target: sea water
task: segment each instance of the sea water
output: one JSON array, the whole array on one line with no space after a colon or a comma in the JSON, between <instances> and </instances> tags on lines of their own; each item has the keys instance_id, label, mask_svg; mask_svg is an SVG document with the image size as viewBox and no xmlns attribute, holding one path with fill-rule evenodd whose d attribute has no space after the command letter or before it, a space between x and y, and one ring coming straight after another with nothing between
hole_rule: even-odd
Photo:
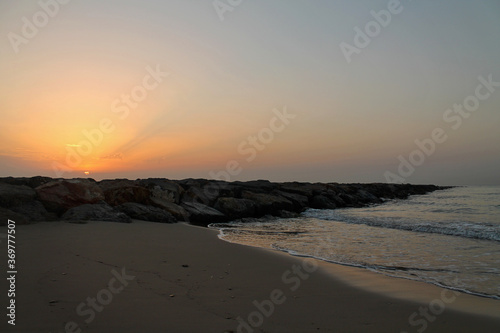
<instances>
[{"instance_id":1,"label":"sea water","mask_svg":"<svg viewBox=\"0 0 500 333\"><path fill-rule=\"evenodd\" d=\"M257 219L210 225L220 230L220 238L230 242L276 249L295 255L312 257L333 263L358 267L395 277L417 280L481 296L500 299L500 187L457 187L450 189L438 191L426 195L412 196L405 200L390 200L382 204L361 208L347 208L331 210L308 209L299 218L285 219Z\"/></svg>"}]
</instances>

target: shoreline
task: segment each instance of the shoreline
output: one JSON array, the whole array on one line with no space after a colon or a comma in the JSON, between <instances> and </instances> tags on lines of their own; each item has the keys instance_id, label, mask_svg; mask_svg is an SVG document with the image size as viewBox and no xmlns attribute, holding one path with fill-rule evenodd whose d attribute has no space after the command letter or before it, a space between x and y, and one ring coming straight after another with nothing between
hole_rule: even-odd
<instances>
[{"instance_id":1,"label":"shoreline","mask_svg":"<svg viewBox=\"0 0 500 333\"><path fill-rule=\"evenodd\" d=\"M327 332L331 331L414 332L425 326L426 332L469 331L496 332L500 324L500 316L487 316L479 310L474 313L457 312L459 304L476 307L468 295L463 295L437 315L427 314L431 320L427 320L418 312L440 296L441 289L427 284L401 283L407 286L403 289L393 281L386 283L388 277L358 269L301 259L282 252L229 243L218 238L218 231L185 224L169 224L135 221L131 224L107 222L93 222L82 224L47 222L18 227L18 314L16 328L6 327L5 321L0 324L3 332L65 332L65 324L75 322L75 332L103 332L116 331L127 332L168 330L174 332L197 332L201 330L212 332ZM85 304L89 297L108 302L105 297L108 284L121 271L133 277L120 292L112 295L112 299L91 317L91 308ZM382 287L390 285L391 289L375 293L365 287ZM411 292L421 296L422 302L405 299ZM493 311L500 303L495 306L485 305L484 310ZM242 328L250 321L259 325ZM398 289L404 300L396 298ZM412 325L409 317L416 313ZM78 315L78 306L85 315ZM452 294L446 294L447 300L452 299Z\"/></svg>"},{"instance_id":2,"label":"shoreline","mask_svg":"<svg viewBox=\"0 0 500 333\"><path fill-rule=\"evenodd\" d=\"M262 249L280 255L296 258L297 260L310 259L314 260L321 269L333 278L349 285L366 291L375 293L405 301L419 302L422 305L426 305L435 299L439 299L438 295L444 290L454 293L456 292L456 300L447 304L447 308L457 311L477 315L485 315L495 318L500 318L500 300L490 297L468 293L450 288L442 287L432 283L404 278L405 277L395 277L360 267L356 267L328 261L312 257L297 255L275 249L236 243L224 240L219 232L218 236L219 240L232 244ZM217 232L215 228L208 228Z\"/></svg>"}]
</instances>

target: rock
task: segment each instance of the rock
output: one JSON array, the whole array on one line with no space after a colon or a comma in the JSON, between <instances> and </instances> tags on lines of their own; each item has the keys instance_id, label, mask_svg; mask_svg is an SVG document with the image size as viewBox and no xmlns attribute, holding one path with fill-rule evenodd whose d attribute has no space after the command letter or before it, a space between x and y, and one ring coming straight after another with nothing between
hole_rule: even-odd
<instances>
[{"instance_id":1,"label":"rock","mask_svg":"<svg viewBox=\"0 0 500 333\"><path fill-rule=\"evenodd\" d=\"M233 184L241 186L244 190L251 192L260 193L269 193L273 191L274 190L278 189L278 184L276 183L271 183L270 181L266 180L254 180L256 181L238 182L238 181L233 183Z\"/></svg>"},{"instance_id":2,"label":"rock","mask_svg":"<svg viewBox=\"0 0 500 333\"><path fill-rule=\"evenodd\" d=\"M303 210L309 206L309 201L308 197L300 194L281 191L273 191L272 194L274 194L284 198L292 202L294 207L294 211L299 212L303 211Z\"/></svg>"},{"instance_id":3,"label":"rock","mask_svg":"<svg viewBox=\"0 0 500 333\"><path fill-rule=\"evenodd\" d=\"M332 209L342 207L359 207L384 201L381 199L405 198L414 194L422 194L446 188L428 185L392 184L375 183L371 184L301 183L297 182L277 183L261 180L246 182L228 182L216 180L198 179L173 180L154 178L133 181L125 179L105 180L98 183L91 179L74 179L68 180L43 177L19 178L5 177L0 179L0 206L7 209L6 213L12 215L25 222L33 221L52 220L66 212L65 218L108 220L127 220L129 217L110 207L117 207L134 218L171 222L175 220L188 221L203 225L213 222L222 222L231 219L269 215L284 217L293 217L308 207L324 209Z\"/></svg>"},{"instance_id":4,"label":"rock","mask_svg":"<svg viewBox=\"0 0 500 333\"><path fill-rule=\"evenodd\" d=\"M14 185L24 185L33 188L35 188L39 186L55 180L49 177L36 176L30 178L22 177L16 178L12 177L8 177L0 178L0 183L4 183Z\"/></svg>"},{"instance_id":5,"label":"rock","mask_svg":"<svg viewBox=\"0 0 500 333\"><path fill-rule=\"evenodd\" d=\"M260 216L268 214L274 215L278 215L281 210L293 211L293 206L292 202L285 198L273 195L262 193L257 193L245 191L241 194L243 198L253 201L256 205L256 214Z\"/></svg>"},{"instance_id":6,"label":"rock","mask_svg":"<svg viewBox=\"0 0 500 333\"><path fill-rule=\"evenodd\" d=\"M309 183L290 182L288 183L284 183L280 188L281 191L286 192L302 195L308 198L311 198L315 195L321 194L325 190L326 186L325 184L317 183L313 184Z\"/></svg>"},{"instance_id":7,"label":"rock","mask_svg":"<svg viewBox=\"0 0 500 333\"><path fill-rule=\"evenodd\" d=\"M7 208L11 208L11 207L29 203L35 200L36 196L36 192L31 188L25 185L13 185L5 183L0 183L0 205Z\"/></svg>"},{"instance_id":8,"label":"rock","mask_svg":"<svg viewBox=\"0 0 500 333\"><path fill-rule=\"evenodd\" d=\"M60 214L70 208L85 204L92 204L101 202L104 198L104 194L100 188L95 182L87 179L73 179L69 180L63 180L53 181L40 186L35 189L39 200L45 206L48 211Z\"/></svg>"},{"instance_id":9,"label":"rock","mask_svg":"<svg viewBox=\"0 0 500 333\"><path fill-rule=\"evenodd\" d=\"M256 211L256 205L253 201L246 199L241 199L229 197L222 197L218 198L214 206L214 208L218 210L224 214L231 219L234 219L254 216Z\"/></svg>"},{"instance_id":10,"label":"rock","mask_svg":"<svg viewBox=\"0 0 500 333\"><path fill-rule=\"evenodd\" d=\"M8 219L12 220L16 222L16 225L21 225L30 224L30 220L27 216L2 207L0 207L0 226L6 226L8 223Z\"/></svg>"},{"instance_id":11,"label":"rock","mask_svg":"<svg viewBox=\"0 0 500 333\"><path fill-rule=\"evenodd\" d=\"M215 223L225 221L227 221L227 217L221 212L215 209L200 203L192 202L186 202L181 205L189 213L190 217L190 222L196 224L205 226L211 223Z\"/></svg>"},{"instance_id":12,"label":"rock","mask_svg":"<svg viewBox=\"0 0 500 333\"><path fill-rule=\"evenodd\" d=\"M184 191L184 189L178 184L176 182L165 179L157 178L149 178L151 179L140 180L139 184L149 189L151 194L151 198L168 201L179 205L181 196Z\"/></svg>"},{"instance_id":13,"label":"rock","mask_svg":"<svg viewBox=\"0 0 500 333\"><path fill-rule=\"evenodd\" d=\"M193 186L188 189L183 193L181 202L195 202L205 204L203 205L213 206L216 200L219 196L220 190L220 186L215 183L210 183L201 187Z\"/></svg>"},{"instance_id":14,"label":"rock","mask_svg":"<svg viewBox=\"0 0 500 333\"><path fill-rule=\"evenodd\" d=\"M136 182L124 179L119 179L117 180L104 180L99 182L99 186L102 190L104 194L105 198L105 202L112 206L116 206L128 202L132 202L139 203L147 205L151 203L150 196L150 190Z\"/></svg>"},{"instance_id":15,"label":"rock","mask_svg":"<svg viewBox=\"0 0 500 333\"><path fill-rule=\"evenodd\" d=\"M320 209L335 209L336 207L335 203L333 203L330 199L323 195L316 195L310 199L310 206L311 208Z\"/></svg>"},{"instance_id":16,"label":"rock","mask_svg":"<svg viewBox=\"0 0 500 333\"><path fill-rule=\"evenodd\" d=\"M114 209L110 206L106 204L85 204L70 209L63 214L61 218L63 220L72 221L70 220L97 221L122 222L128 223L132 222L130 217L123 213Z\"/></svg>"},{"instance_id":17,"label":"rock","mask_svg":"<svg viewBox=\"0 0 500 333\"><path fill-rule=\"evenodd\" d=\"M152 205L153 205L162 209L173 215L177 221L189 221L189 213L182 207L176 204L163 200L155 198L152 198Z\"/></svg>"},{"instance_id":18,"label":"rock","mask_svg":"<svg viewBox=\"0 0 500 333\"><path fill-rule=\"evenodd\" d=\"M201 188L212 181L205 179L198 179L188 178L190 179L186 179L177 181L178 184L183 187L184 190L188 190L191 187L196 187Z\"/></svg>"},{"instance_id":19,"label":"rock","mask_svg":"<svg viewBox=\"0 0 500 333\"><path fill-rule=\"evenodd\" d=\"M115 209L124 213L131 218L134 219L146 221L168 223L176 223L177 221L174 216L166 211L156 207L143 205L142 204L134 203L128 202L115 207Z\"/></svg>"},{"instance_id":20,"label":"rock","mask_svg":"<svg viewBox=\"0 0 500 333\"><path fill-rule=\"evenodd\" d=\"M12 211L19 213L26 216L30 221L53 221L57 219L57 214L48 212L45 207L41 202L35 200L18 206L12 207Z\"/></svg>"},{"instance_id":21,"label":"rock","mask_svg":"<svg viewBox=\"0 0 500 333\"><path fill-rule=\"evenodd\" d=\"M374 195L373 194L366 191L367 190L361 190L361 189L357 191L356 196L359 202L363 204L374 203L380 203L383 201Z\"/></svg>"}]
</instances>

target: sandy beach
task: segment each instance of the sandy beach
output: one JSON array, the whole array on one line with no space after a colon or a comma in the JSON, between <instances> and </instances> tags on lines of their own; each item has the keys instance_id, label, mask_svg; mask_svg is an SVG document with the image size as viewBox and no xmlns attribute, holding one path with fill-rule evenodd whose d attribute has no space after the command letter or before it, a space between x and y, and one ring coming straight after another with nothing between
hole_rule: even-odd
<instances>
[{"instance_id":1,"label":"sandy beach","mask_svg":"<svg viewBox=\"0 0 500 333\"><path fill-rule=\"evenodd\" d=\"M166 224L135 221L130 224L106 222L91 222L84 224L49 222L17 227L16 326L8 325L5 311L7 283L2 278L3 319L0 327L2 332L485 332L498 332L500 325L500 302L456 293L425 284L390 278L361 270L307 260L272 251L228 243L218 239L216 231L184 224Z\"/></svg>"}]
</instances>

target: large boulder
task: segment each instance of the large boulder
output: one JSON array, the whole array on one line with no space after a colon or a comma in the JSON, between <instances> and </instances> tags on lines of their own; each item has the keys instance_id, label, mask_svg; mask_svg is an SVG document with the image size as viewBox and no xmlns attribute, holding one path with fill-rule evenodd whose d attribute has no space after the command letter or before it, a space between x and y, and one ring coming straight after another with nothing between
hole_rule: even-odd
<instances>
[{"instance_id":1,"label":"large boulder","mask_svg":"<svg viewBox=\"0 0 500 333\"><path fill-rule=\"evenodd\" d=\"M172 203L179 204L180 203L180 199L184 190L179 184L173 181L165 179L157 178L150 178L143 180L139 180L139 184L146 187L150 190L151 200L163 201L167 201Z\"/></svg>"},{"instance_id":2,"label":"large boulder","mask_svg":"<svg viewBox=\"0 0 500 333\"><path fill-rule=\"evenodd\" d=\"M209 224L218 222L227 221L227 217L221 212L215 209L200 203L194 202L186 202L182 204L182 205L185 210L189 213L191 223L205 226Z\"/></svg>"},{"instance_id":3,"label":"large boulder","mask_svg":"<svg viewBox=\"0 0 500 333\"><path fill-rule=\"evenodd\" d=\"M122 212L116 210L112 207L108 205L103 203L104 204L86 204L75 207L70 209L63 214L61 218L62 220L73 221L99 221L120 222L129 223L131 222L131 218Z\"/></svg>"},{"instance_id":4,"label":"large boulder","mask_svg":"<svg viewBox=\"0 0 500 333\"><path fill-rule=\"evenodd\" d=\"M52 221L57 219L57 214L48 212L45 207L41 202L34 200L35 201L28 202L21 205L15 206L10 209L15 212L16 212L25 216L31 221Z\"/></svg>"},{"instance_id":5,"label":"large boulder","mask_svg":"<svg viewBox=\"0 0 500 333\"><path fill-rule=\"evenodd\" d=\"M6 208L0 207L0 226L4 226L8 224L9 219L16 222L16 225L21 225L28 224L32 221L26 216L22 214L13 211Z\"/></svg>"},{"instance_id":6,"label":"large boulder","mask_svg":"<svg viewBox=\"0 0 500 333\"><path fill-rule=\"evenodd\" d=\"M185 208L176 204L166 201L152 200L153 205L162 209L173 215L176 219L178 221L189 221L189 214L186 210Z\"/></svg>"},{"instance_id":7,"label":"large boulder","mask_svg":"<svg viewBox=\"0 0 500 333\"><path fill-rule=\"evenodd\" d=\"M360 190L357 191L356 195L355 195L359 202L359 203L363 204L372 203L380 203L383 201L382 200L371 193L365 190L360 189Z\"/></svg>"},{"instance_id":8,"label":"large boulder","mask_svg":"<svg viewBox=\"0 0 500 333\"><path fill-rule=\"evenodd\" d=\"M139 220L155 222L172 223L176 223L177 221L175 217L171 214L166 211L156 207L152 206L148 206L136 203L132 203L128 202L115 207L115 209L120 211L124 213L131 218Z\"/></svg>"},{"instance_id":9,"label":"large boulder","mask_svg":"<svg viewBox=\"0 0 500 333\"><path fill-rule=\"evenodd\" d=\"M60 214L69 209L84 204L92 204L101 202L104 198L103 192L100 188L94 181L86 179L73 179L69 180L63 180L53 181L40 186L35 189L38 196L38 200L46 207L48 211L55 212Z\"/></svg>"},{"instance_id":10,"label":"large boulder","mask_svg":"<svg viewBox=\"0 0 500 333\"><path fill-rule=\"evenodd\" d=\"M335 209L336 207L335 203L331 201L328 197L325 196L320 194L321 195L316 195L311 198L310 202L310 206L311 208L320 209Z\"/></svg>"},{"instance_id":11,"label":"large boulder","mask_svg":"<svg viewBox=\"0 0 500 333\"><path fill-rule=\"evenodd\" d=\"M117 180L104 180L99 182L99 186L102 190L104 194L105 198L105 202L112 206L116 206L128 202L132 202L139 203L147 205L151 203L150 197L150 193L149 189L139 184L140 183L124 179L119 179Z\"/></svg>"},{"instance_id":12,"label":"large boulder","mask_svg":"<svg viewBox=\"0 0 500 333\"><path fill-rule=\"evenodd\" d=\"M256 215L262 216L267 214L280 216L282 211L293 211L293 203L289 200L279 196L269 194L261 193L257 193L246 191L245 190L242 194L243 199L247 199L253 201L256 206Z\"/></svg>"},{"instance_id":13,"label":"large boulder","mask_svg":"<svg viewBox=\"0 0 500 333\"><path fill-rule=\"evenodd\" d=\"M211 206L213 205L220 194L220 187L216 182L211 182L201 186L203 187L193 186L189 187L182 195L182 202L195 202L200 203Z\"/></svg>"},{"instance_id":14,"label":"large boulder","mask_svg":"<svg viewBox=\"0 0 500 333\"><path fill-rule=\"evenodd\" d=\"M253 201L246 199L241 199L229 197L222 197L217 199L214 208L218 210L224 214L231 219L235 219L239 218L255 216L256 210L256 205Z\"/></svg>"},{"instance_id":15,"label":"large boulder","mask_svg":"<svg viewBox=\"0 0 500 333\"><path fill-rule=\"evenodd\" d=\"M36 197L36 192L31 188L25 185L13 185L5 183L0 183L0 206L10 208L14 206L18 206L24 204L34 201Z\"/></svg>"},{"instance_id":16,"label":"large boulder","mask_svg":"<svg viewBox=\"0 0 500 333\"><path fill-rule=\"evenodd\" d=\"M302 211L309 206L309 198L306 196L300 194L281 191L273 191L272 194L274 194L284 198L292 202L294 207L294 211L300 212Z\"/></svg>"}]
</instances>

